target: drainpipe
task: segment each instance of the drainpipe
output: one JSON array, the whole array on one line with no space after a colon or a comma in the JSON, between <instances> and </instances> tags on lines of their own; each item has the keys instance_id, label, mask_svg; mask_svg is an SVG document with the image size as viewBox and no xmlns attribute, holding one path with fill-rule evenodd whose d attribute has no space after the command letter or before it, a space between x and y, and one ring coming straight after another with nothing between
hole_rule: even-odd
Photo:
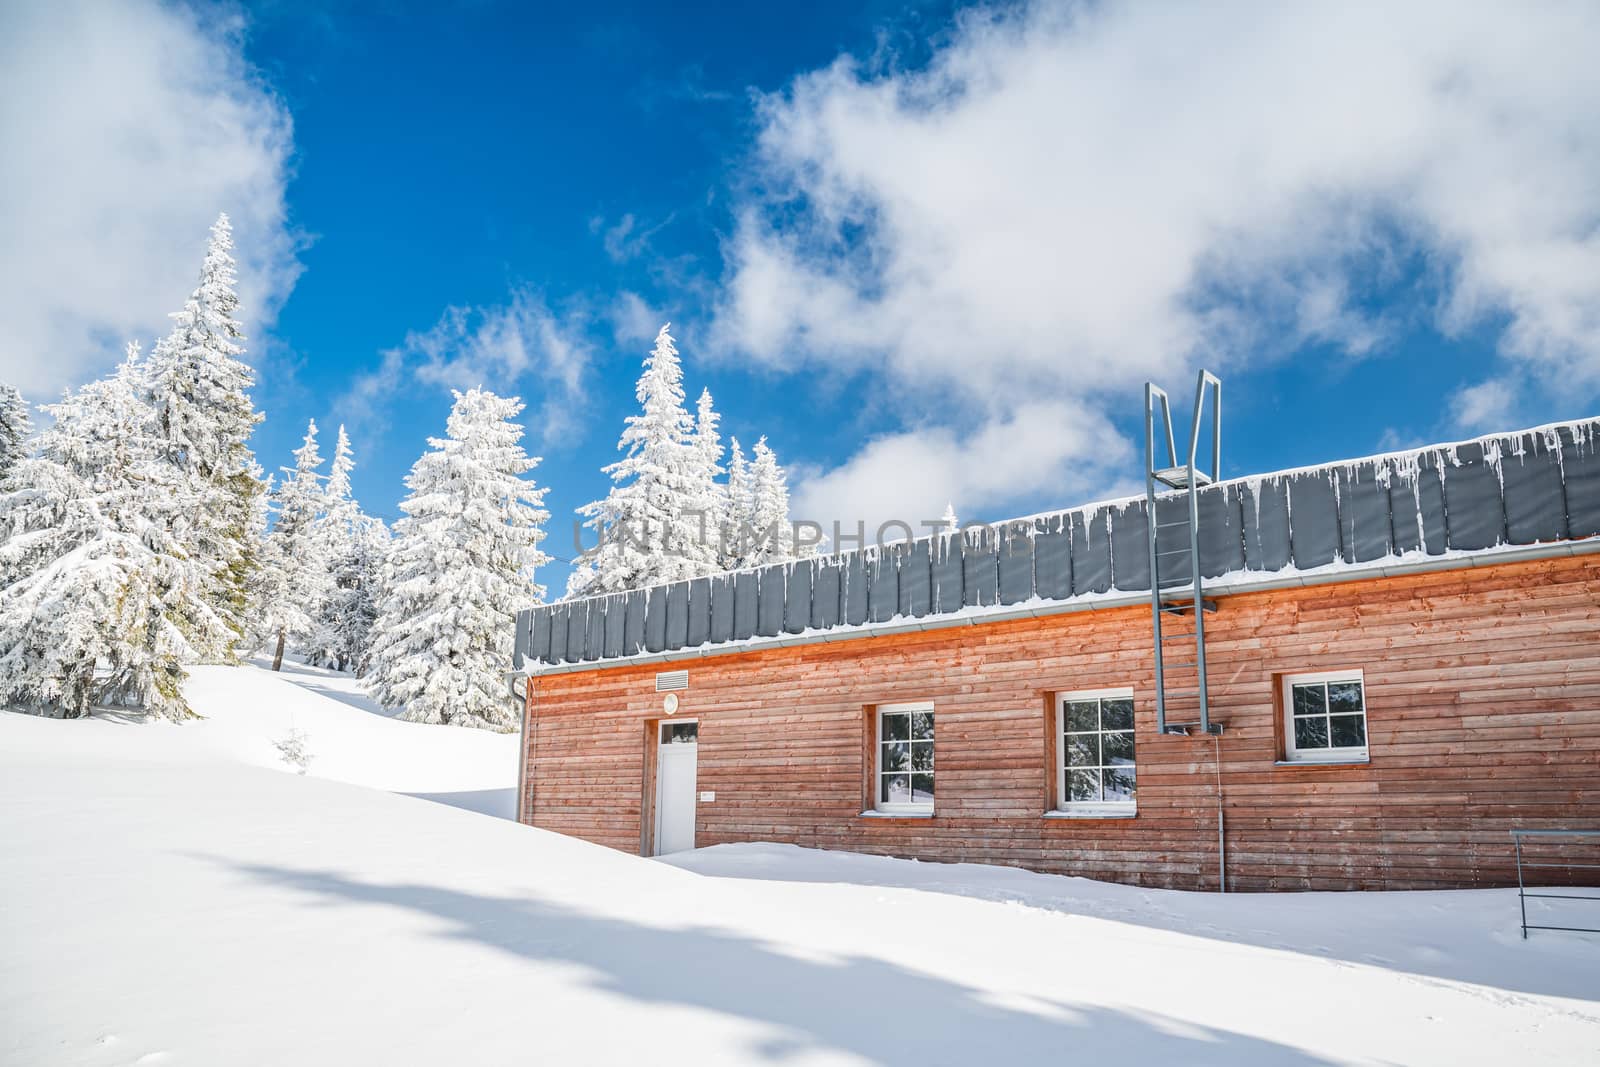
<instances>
[{"instance_id":1,"label":"drainpipe","mask_svg":"<svg viewBox=\"0 0 1600 1067\"><path fill-rule=\"evenodd\" d=\"M519 823L524 822L529 754L529 697L533 679L525 671L506 672L504 676L514 699L520 699L522 706L520 740L518 751L518 765L516 811L516 818ZM519 678L523 682L521 694L517 692Z\"/></svg>"},{"instance_id":2,"label":"drainpipe","mask_svg":"<svg viewBox=\"0 0 1600 1067\"><path fill-rule=\"evenodd\" d=\"M1217 818L1219 875L1219 893L1226 893L1225 817L1224 812L1222 786L1220 772L1220 734L1214 734L1214 763L1216 778Z\"/></svg>"}]
</instances>

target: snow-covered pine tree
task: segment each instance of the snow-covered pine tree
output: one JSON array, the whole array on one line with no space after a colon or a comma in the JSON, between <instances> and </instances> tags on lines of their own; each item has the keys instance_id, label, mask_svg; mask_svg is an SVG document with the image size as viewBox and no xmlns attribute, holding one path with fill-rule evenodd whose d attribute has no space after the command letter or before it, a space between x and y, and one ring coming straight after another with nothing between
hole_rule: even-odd
<instances>
[{"instance_id":1,"label":"snow-covered pine tree","mask_svg":"<svg viewBox=\"0 0 1600 1067\"><path fill-rule=\"evenodd\" d=\"M355 465L348 436L342 424L324 490L324 513L317 526L323 557L328 561L330 584L315 631L306 648L311 661L341 670L352 669L359 675L364 671L372 623L376 619L379 573L390 535L382 522L363 514L351 491L350 473Z\"/></svg>"},{"instance_id":2,"label":"snow-covered pine tree","mask_svg":"<svg viewBox=\"0 0 1600 1067\"><path fill-rule=\"evenodd\" d=\"M642 413L628 417L618 447L625 457L603 469L615 483L606 498L578 509L595 531L600 544L574 570L566 590L569 596L598 594L702 575L710 569L694 542L698 536L698 520L684 517L699 505L698 453L693 438L693 423L684 406L682 371L669 323L662 326L635 389Z\"/></svg>"},{"instance_id":3,"label":"snow-covered pine tree","mask_svg":"<svg viewBox=\"0 0 1600 1067\"><path fill-rule=\"evenodd\" d=\"M520 709L510 695L503 673L511 667L515 613L541 600L544 592L534 581L534 570L549 559L538 547L544 536L543 490L524 476L539 463L522 448L523 428L513 420L525 407L518 398L502 398L480 388L456 395L444 438L430 438L430 449L416 462L405 481L409 490L384 569L384 596L374 629L368 684L375 698L412 721L453 724L504 731L517 729Z\"/></svg>"},{"instance_id":4,"label":"snow-covered pine tree","mask_svg":"<svg viewBox=\"0 0 1600 1067\"><path fill-rule=\"evenodd\" d=\"M750 467L738 439L731 439L726 483L723 489L724 506L720 564L722 569L731 570L742 566L746 557L754 549L754 510L751 492Z\"/></svg>"},{"instance_id":5,"label":"snow-covered pine tree","mask_svg":"<svg viewBox=\"0 0 1600 1067\"><path fill-rule=\"evenodd\" d=\"M276 498L274 475L262 474L263 491L254 502L248 532L256 563L249 576L246 589L247 603L247 624L245 636L251 651L257 651L276 638L276 626L269 613L269 607L282 595L283 573L278 563L275 544L269 536L270 513Z\"/></svg>"},{"instance_id":6,"label":"snow-covered pine tree","mask_svg":"<svg viewBox=\"0 0 1600 1067\"><path fill-rule=\"evenodd\" d=\"M248 440L260 418L246 392L253 384L253 371L238 358L242 353L230 222L224 213L212 227L198 287L175 318L175 329L153 350L147 375L147 399L154 411L161 456L190 484L197 505L173 531L192 558L202 563L208 570L207 599L237 637L243 633L250 572L257 560L247 534L255 501L262 488ZM232 659L231 639L197 652L203 658Z\"/></svg>"},{"instance_id":7,"label":"snow-covered pine tree","mask_svg":"<svg viewBox=\"0 0 1600 1067\"><path fill-rule=\"evenodd\" d=\"M340 594L334 574L349 549L357 510L349 475L354 466L348 434L341 423L327 478L322 486L321 513L315 520L313 536L318 540L321 558L326 568L325 594L300 645L309 663L330 666L338 661L331 649L335 642L332 619L335 601Z\"/></svg>"},{"instance_id":8,"label":"snow-covered pine tree","mask_svg":"<svg viewBox=\"0 0 1600 1067\"><path fill-rule=\"evenodd\" d=\"M4 481L5 475L27 456L27 440L31 431L31 423L28 405L18 390L12 385L0 382L0 481Z\"/></svg>"},{"instance_id":9,"label":"snow-covered pine tree","mask_svg":"<svg viewBox=\"0 0 1600 1067\"><path fill-rule=\"evenodd\" d=\"M265 586L267 595L258 608L260 614L255 624L275 642L273 670L280 670L286 646L291 638L299 645L312 635L328 595L331 567L325 551L326 543L317 526L324 507L324 490L317 477L322 461L318 447L316 423L311 419L301 447L294 451L295 466L286 473L276 498L277 516L267 537L267 561L275 573Z\"/></svg>"},{"instance_id":10,"label":"snow-covered pine tree","mask_svg":"<svg viewBox=\"0 0 1600 1067\"><path fill-rule=\"evenodd\" d=\"M795 537L789 513L789 498L786 475L777 462L775 454L763 436L756 443L750 468L751 524L758 542L744 563L751 566L787 561L796 557Z\"/></svg>"},{"instance_id":11,"label":"snow-covered pine tree","mask_svg":"<svg viewBox=\"0 0 1600 1067\"><path fill-rule=\"evenodd\" d=\"M86 386L45 409L55 420L41 437L39 455L20 463L0 500L0 703L59 717L79 717L101 704L136 706L175 720L192 715L180 692L184 663L227 636L226 624L207 606L203 594L206 572L171 534L171 516L191 508L194 503L157 455L153 414L143 400L143 369L136 346L130 346L128 357L112 376Z\"/></svg>"},{"instance_id":12,"label":"snow-covered pine tree","mask_svg":"<svg viewBox=\"0 0 1600 1067\"><path fill-rule=\"evenodd\" d=\"M727 502L725 487L718 480L723 473L722 461L723 453L719 430L720 417L715 410L709 389L703 389L698 399L691 442L694 452L694 504L684 519L689 541L685 547L692 551L697 568L703 573L711 573L723 569L721 535L726 520Z\"/></svg>"},{"instance_id":13,"label":"snow-covered pine tree","mask_svg":"<svg viewBox=\"0 0 1600 1067\"><path fill-rule=\"evenodd\" d=\"M940 520L940 533L950 533L959 529L959 521L952 502L947 502L947 506Z\"/></svg>"},{"instance_id":14,"label":"snow-covered pine tree","mask_svg":"<svg viewBox=\"0 0 1600 1067\"><path fill-rule=\"evenodd\" d=\"M358 677L363 677L369 669L372 633L377 620L382 593L383 568L391 542L390 531L381 519L361 513L347 552L334 566L335 594L330 600L331 643L325 646L325 653L331 657L331 664L340 670L350 670Z\"/></svg>"}]
</instances>

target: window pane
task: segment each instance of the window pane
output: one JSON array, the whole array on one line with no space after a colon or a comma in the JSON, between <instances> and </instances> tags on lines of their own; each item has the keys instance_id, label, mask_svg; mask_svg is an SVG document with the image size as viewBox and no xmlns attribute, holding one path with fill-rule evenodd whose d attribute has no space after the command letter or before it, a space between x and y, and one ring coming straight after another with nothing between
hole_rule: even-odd
<instances>
[{"instance_id":1,"label":"window pane","mask_svg":"<svg viewBox=\"0 0 1600 1067\"><path fill-rule=\"evenodd\" d=\"M881 726L881 739L885 741L903 741L909 739L909 715L897 713L887 713L880 716Z\"/></svg>"},{"instance_id":2,"label":"window pane","mask_svg":"<svg viewBox=\"0 0 1600 1067\"><path fill-rule=\"evenodd\" d=\"M932 803L934 799L934 775L920 773L911 775L912 791L912 800L917 803Z\"/></svg>"},{"instance_id":3,"label":"window pane","mask_svg":"<svg viewBox=\"0 0 1600 1067\"><path fill-rule=\"evenodd\" d=\"M669 723L662 726L662 742L667 744L676 743L693 743L697 741L698 723Z\"/></svg>"},{"instance_id":4,"label":"window pane","mask_svg":"<svg viewBox=\"0 0 1600 1067\"><path fill-rule=\"evenodd\" d=\"M1357 682L1337 682L1328 684L1328 694L1329 710L1331 714L1354 713L1362 711L1362 701L1361 684Z\"/></svg>"},{"instance_id":5,"label":"window pane","mask_svg":"<svg viewBox=\"0 0 1600 1067\"><path fill-rule=\"evenodd\" d=\"M1130 765L1134 763L1134 734L1129 732L1104 733L1102 743L1103 763L1107 765ZM1108 779L1107 789L1110 788Z\"/></svg>"},{"instance_id":6,"label":"window pane","mask_svg":"<svg viewBox=\"0 0 1600 1067\"><path fill-rule=\"evenodd\" d=\"M1323 714L1326 710L1325 699L1325 687L1320 683L1304 685L1296 685L1292 687L1293 715Z\"/></svg>"},{"instance_id":7,"label":"window pane","mask_svg":"<svg viewBox=\"0 0 1600 1067\"><path fill-rule=\"evenodd\" d=\"M916 771L934 771L934 742L912 742L911 749L911 768Z\"/></svg>"},{"instance_id":8,"label":"window pane","mask_svg":"<svg viewBox=\"0 0 1600 1067\"><path fill-rule=\"evenodd\" d=\"M1331 743L1333 747L1357 747L1366 745L1364 716L1359 715L1336 715L1331 718Z\"/></svg>"},{"instance_id":9,"label":"window pane","mask_svg":"<svg viewBox=\"0 0 1600 1067\"><path fill-rule=\"evenodd\" d=\"M1100 801L1100 772L1096 770L1072 770L1067 773L1067 789L1069 801Z\"/></svg>"},{"instance_id":10,"label":"window pane","mask_svg":"<svg viewBox=\"0 0 1600 1067\"><path fill-rule=\"evenodd\" d=\"M1100 764L1099 742L1100 734L1066 734L1067 767L1096 766Z\"/></svg>"},{"instance_id":11,"label":"window pane","mask_svg":"<svg viewBox=\"0 0 1600 1067\"><path fill-rule=\"evenodd\" d=\"M1109 768L1104 771L1104 799L1108 802L1131 802L1135 800L1136 786L1136 771L1131 767Z\"/></svg>"},{"instance_id":12,"label":"window pane","mask_svg":"<svg viewBox=\"0 0 1600 1067\"><path fill-rule=\"evenodd\" d=\"M1134 729L1133 710L1133 702L1131 698L1106 699L1102 704L1102 725L1105 730L1130 730Z\"/></svg>"},{"instance_id":13,"label":"window pane","mask_svg":"<svg viewBox=\"0 0 1600 1067\"><path fill-rule=\"evenodd\" d=\"M909 803L911 797L910 776L905 774L883 775L881 789L880 802L890 804L900 804Z\"/></svg>"},{"instance_id":14,"label":"window pane","mask_svg":"<svg viewBox=\"0 0 1600 1067\"><path fill-rule=\"evenodd\" d=\"M1067 731L1091 731L1099 729L1099 702L1094 700L1087 701L1073 701L1066 704L1067 716Z\"/></svg>"},{"instance_id":15,"label":"window pane","mask_svg":"<svg viewBox=\"0 0 1600 1067\"><path fill-rule=\"evenodd\" d=\"M902 742L891 742L882 745L880 772L906 771L910 769L910 744Z\"/></svg>"},{"instance_id":16,"label":"window pane","mask_svg":"<svg viewBox=\"0 0 1600 1067\"><path fill-rule=\"evenodd\" d=\"M1327 722L1326 718L1298 718L1294 720L1295 744L1296 749L1307 749L1326 748L1328 744Z\"/></svg>"},{"instance_id":17,"label":"window pane","mask_svg":"<svg viewBox=\"0 0 1600 1067\"><path fill-rule=\"evenodd\" d=\"M913 740L934 740L934 717L932 712L920 712L909 715L910 727L910 735Z\"/></svg>"}]
</instances>

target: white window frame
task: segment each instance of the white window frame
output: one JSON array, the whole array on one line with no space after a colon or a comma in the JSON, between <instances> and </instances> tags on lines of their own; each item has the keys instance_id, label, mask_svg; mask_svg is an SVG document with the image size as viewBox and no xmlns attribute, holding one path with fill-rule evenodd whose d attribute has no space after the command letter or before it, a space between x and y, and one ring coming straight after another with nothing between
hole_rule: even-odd
<instances>
[{"instance_id":1,"label":"white window frame","mask_svg":"<svg viewBox=\"0 0 1600 1067\"><path fill-rule=\"evenodd\" d=\"M1283 676L1281 693L1284 736L1284 761L1296 763L1348 763L1369 761L1370 737L1370 720L1366 700L1366 689L1363 670L1350 669L1292 674ZM1363 731L1368 744L1334 748L1298 749L1295 742L1293 689L1296 684L1355 682L1361 686Z\"/></svg>"},{"instance_id":2,"label":"white window frame","mask_svg":"<svg viewBox=\"0 0 1600 1067\"><path fill-rule=\"evenodd\" d=\"M1066 707L1068 703L1093 699L1134 699L1133 687L1115 687L1101 689L1061 692L1056 694L1054 725L1055 733L1056 812L1072 816L1087 817L1129 817L1137 814L1137 801L1070 801L1067 785ZM1137 719L1135 715L1135 773L1137 777Z\"/></svg>"},{"instance_id":3,"label":"white window frame","mask_svg":"<svg viewBox=\"0 0 1600 1067\"><path fill-rule=\"evenodd\" d=\"M873 750L871 792L873 803L872 810L883 814L929 815L933 813L935 801L904 803L886 802L882 800L882 754L884 743L882 733L882 715L887 714L908 714L923 713L934 714L935 736L933 742L937 759L937 718L933 701L915 701L875 705L871 720ZM937 772L929 772L935 775L935 795L937 790Z\"/></svg>"}]
</instances>

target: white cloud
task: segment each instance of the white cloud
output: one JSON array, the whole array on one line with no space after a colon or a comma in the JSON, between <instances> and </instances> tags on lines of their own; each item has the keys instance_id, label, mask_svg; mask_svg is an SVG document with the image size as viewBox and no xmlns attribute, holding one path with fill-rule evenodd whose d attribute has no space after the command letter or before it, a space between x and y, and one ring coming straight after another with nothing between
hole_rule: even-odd
<instances>
[{"instance_id":1,"label":"white cloud","mask_svg":"<svg viewBox=\"0 0 1600 1067\"><path fill-rule=\"evenodd\" d=\"M585 333L586 316L574 311L560 319L535 292L519 287L505 305L493 307L449 307L431 329L409 332L401 344L382 353L379 368L356 379L339 408L351 422L369 420L408 380L446 390L482 386L503 395L522 394L529 402L530 413L525 420L541 443L549 446L574 429L585 397L585 375L594 355Z\"/></svg>"},{"instance_id":2,"label":"white cloud","mask_svg":"<svg viewBox=\"0 0 1600 1067\"><path fill-rule=\"evenodd\" d=\"M1517 400L1516 390L1512 384L1502 379L1493 379L1459 389L1450 397L1450 409L1455 425L1467 432L1487 432L1504 429L1513 424Z\"/></svg>"},{"instance_id":3,"label":"white cloud","mask_svg":"<svg viewBox=\"0 0 1600 1067\"><path fill-rule=\"evenodd\" d=\"M624 289L613 303L610 314L614 334L619 342L649 342L655 337L661 325L671 318L652 306L638 293Z\"/></svg>"},{"instance_id":4,"label":"white cloud","mask_svg":"<svg viewBox=\"0 0 1600 1067\"><path fill-rule=\"evenodd\" d=\"M208 227L222 210L234 221L245 327L253 340L270 324L298 275L295 238L286 225L284 194L293 142L289 112L243 59L238 18L198 13L185 6L142 2L112 4L59 0L0 5L0 190L0 376L38 397L101 371L117 359L127 338L153 339L171 328L165 314L181 307L197 279Z\"/></svg>"},{"instance_id":5,"label":"white cloud","mask_svg":"<svg viewBox=\"0 0 1600 1067\"><path fill-rule=\"evenodd\" d=\"M631 213L626 213L614 224L607 226L604 216L591 217L589 227L591 232L600 235L605 253L615 263L624 263L638 258L648 251L653 237L673 221L674 216L670 215L659 223L646 226Z\"/></svg>"},{"instance_id":6,"label":"white cloud","mask_svg":"<svg viewBox=\"0 0 1600 1067\"><path fill-rule=\"evenodd\" d=\"M1408 304L1447 334L1498 321L1508 373L1600 390L1600 158L1600 7L1575 2L1512 8L1455 4L1051 4L967 17L925 70L869 69L847 57L764 100L755 183L724 249L728 267L715 328L720 347L781 365L887 373L912 410L937 393L1002 427L1029 402L1133 401L1147 376L1181 387L1196 362L1227 371L1313 341L1336 345L1353 358L1380 351L1394 324L1363 311L1361 296L1423 273ZM806 491L855 490L884 444L878 442ZM973 452L928 500L988 479ZM1047 464L1013 487L1064 499ZM937 447L941 430L916 431Z\"/></svg>"},{"instance_id":7,"label":"white cloud","mask_svg":"<svg viewBox=\"0 0 1600 1067\"><path fill-rule=\"evenodd\" d=\"M909 524L917 534L928 532L923 522L936 522L950 502L964 520L1005 518L1004 506L1044 484L1053 487L1061 505L1083 501L1090 494L1118 484L1118 474L1124 474L1135 464L1130 448L1101 415L1073 402L1026 403L966 434L944 427L930 427L873 438L845 464L827 471L799 469L792 512L796 518L817 522L830 532L835 521L854 531L857 520L866 522L869 535L890 518Z\"/></svg>"}]
</instances>

